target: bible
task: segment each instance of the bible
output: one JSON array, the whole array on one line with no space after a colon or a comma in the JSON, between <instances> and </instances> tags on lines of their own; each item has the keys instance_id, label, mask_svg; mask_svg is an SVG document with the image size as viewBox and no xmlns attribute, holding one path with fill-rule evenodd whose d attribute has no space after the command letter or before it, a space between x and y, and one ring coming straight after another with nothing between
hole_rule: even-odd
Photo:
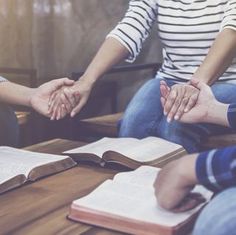
<instances>
[{"instance_id":1,"label":"bible","mask_svg":"<svg viewBox=\"0 0 236 235\"><path fill-rule=\"evenodd\" d=\"M64 152L64 154L71 156L76 162L83 161L92 161L100 164L103 166L107 163L117 163L132 169L136 169L138 167L142 165L151 165L161 167L170 161L178 158L186 154L186 152L183 147L179 145L160 138L154 137L148 137L143 139L129 138L108 138L106 137L87 145Z\"/></svg>"},{"instance_id":2,"label":"bible","mask_svg":"<svg viewBox=\"0 0 236 235\"><path fill-rule=\"evenodd\" d=\"M175 213L165 210L158 206L154 193L154 189L153 184L159 171L159 168L148 166L141 166L141 167L131 172L118 173L112 180L107 180L99 186L92 192L88 195L72 202L70 209L68 218L72 220L94 225L106 228L131 234L156 235L182 235L191 230L195 220L202 207L209 201L213 193L201 186L196 186L193 191L200 193L205 197L206 201L193 209L185 212Z\"/></svg>"},{"instance_id":3,"label":"bible","mask_svg":"<svg viewBox=\"0 0 236 235\"><path fill-rule=\"evenodd\" d=\"M27 181L34 181L42 177L73 167L76 163L70 157L50 154L39 153L8 147L2 146L0 149L0 193L4 192L19 186L23 184Z\"/></svg>"}]
</instances>

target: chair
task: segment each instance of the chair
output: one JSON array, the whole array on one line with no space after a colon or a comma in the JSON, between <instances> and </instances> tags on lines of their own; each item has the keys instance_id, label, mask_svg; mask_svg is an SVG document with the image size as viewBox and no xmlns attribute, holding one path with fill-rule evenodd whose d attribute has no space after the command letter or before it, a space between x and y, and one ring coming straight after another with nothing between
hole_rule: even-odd
<instances>
[{"instance_id":1,"label":"chair","mask_svg":"<svg viewBox=\"0 0 236 235\"><path fill-rule=\"evenodd\" d=\"M88 137L96 138L100 138L104 136L113 137L117 137L117 125L118 121L122 118L123 113L122 112L116 113L105 115L88 118L82 119L79 122L78 128L82 135L82 139L86 141ZM212 136L202 142L202 147L201 145L202 150L217 148L233 145L236 145L236 134L225 134L223 135L218 135ZM155 75L157 70L162 64L148 63L150 64L132 65L116 67L109 71L108 73L119 73L127 71L133 71L149 69L152 70L153 75Z\"/></svg>"}]
</instances>

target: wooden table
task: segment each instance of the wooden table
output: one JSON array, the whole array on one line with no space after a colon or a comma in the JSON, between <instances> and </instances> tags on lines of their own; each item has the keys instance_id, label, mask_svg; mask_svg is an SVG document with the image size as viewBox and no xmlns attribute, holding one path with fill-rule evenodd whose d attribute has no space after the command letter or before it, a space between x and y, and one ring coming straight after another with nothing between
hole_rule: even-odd
<instances>
[{"instance_id":1,"label":"wooden table","mask_svg":"<svg viewBox=\"0 0 236 235\"><path fill-rule=\"evenodd\" d=\"M112 169L107 169L92 165L84 165L80 164L80 165L66 171L44 178L33 183L28 184L1 195L0 198L0 234L15 235L15 234L34 235L48 235L55 234L59 235L66 234L77 234L90 235L97 234L101 235L116 234L122 234L120 233L111 231L70 221L66 218L70 205L73 200L85 195L92 191L97 186L106 179L111 178L118 172ZM58 154L66 150L77 147L84 143L75 142L66 140L57 139L32 146L25 149L34 151Z\"/></svg>"}]
</instances>

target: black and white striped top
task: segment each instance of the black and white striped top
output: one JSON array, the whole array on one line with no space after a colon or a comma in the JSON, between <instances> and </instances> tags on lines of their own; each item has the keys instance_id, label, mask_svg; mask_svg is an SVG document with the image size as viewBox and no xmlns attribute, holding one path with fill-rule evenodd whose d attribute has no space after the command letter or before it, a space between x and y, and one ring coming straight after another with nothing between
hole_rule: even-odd
<instances>
[{"instance_id":1,"label":"black and white striped top","mask_svg":"<svg viewBox=\"0 0 236 235\"><path fill-rule=\"evenodd\" d=\"M203 61L215 39L219 32L226 28L228 28L236 30L236 0L130 0L129 8L121 22L109 33L107 37L112 37L118 40L129 50L130 54L127 62L133 62L140 51L143 43L150 33L152 26L156 21L158 25L158 35L163 44L163 66L157 74L163 78L178 79L184 79L189 80L193 74ZM236 79L236 57L231 65L220 79Z\"/></svg>"}]
</instances>

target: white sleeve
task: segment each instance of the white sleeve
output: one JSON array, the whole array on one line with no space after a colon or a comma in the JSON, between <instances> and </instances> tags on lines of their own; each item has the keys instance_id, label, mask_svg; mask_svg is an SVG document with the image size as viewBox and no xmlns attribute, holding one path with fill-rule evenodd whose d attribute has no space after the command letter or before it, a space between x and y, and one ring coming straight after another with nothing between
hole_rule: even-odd
<instances>
[{"instance_id":1,"label":"white sleeve","mask_svg":"<svg viewBox=\"0 0 236 235\"><path fill-rule=\"evenodd\" d=\"M4 78L5 77L0 76L0 82L3 82L8 80Z\"/></svg>"},{"instance_id":2,"label":"white sleeve","mask_svg":"<svg viewBox=\"0 0 236 235\"><path fill-rule=\"evenodd\" d=\"M224 13L224 16L221 27L222 30L226 28L230 28L231 29L236 30L236 0L229 0L226 5Z\"/></svg>"},{"instance_id":3,"label":"white sleeve","mask_svg":"<svg viewBox=\"0 0 236 235\"><path fill-rule=\"evenodd\" d=\"M112 37L118 40L121 44L127 48L130 54L126 61L129 62L133 62L142 49L142 45L145 40L150 34L151 29L157 17L157 9L158 5L156 0L130 0L128 9L124 17L120 23L106 36L108 37Z\"/></svg>"}]
</instances>

